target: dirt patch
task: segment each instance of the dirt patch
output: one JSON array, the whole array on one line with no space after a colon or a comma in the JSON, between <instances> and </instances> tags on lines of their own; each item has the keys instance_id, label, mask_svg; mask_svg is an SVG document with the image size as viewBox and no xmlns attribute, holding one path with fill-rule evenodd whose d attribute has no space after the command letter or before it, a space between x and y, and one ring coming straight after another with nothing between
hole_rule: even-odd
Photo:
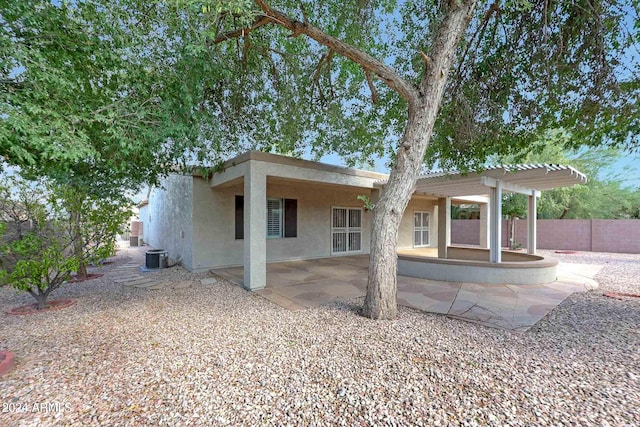
<instances>
[{"instance_id":1,"label":"dirt patch","mask_svg":"<svg viewBox=\"0 0 640 427\"><path fill-rule=\"evenodd\" d=\"M39 310L37 303L30 304L14 308L7 311L8 314L15 315L23 315L39 313L58 310L68 307L76 303L76 301L71 299L64 299L60 300L53 300L47 302L47 307Z\"/></svg>"},{"instance_id":2,"label":"dirt patch","mask_svg":"<svg viewBox=\"0 0 640 427\"><path fill-rule=\"evenodd\" d=\"M603 295L610 298L621 299L624 297L640 298L640 294L627 293L621 292L607 292L603 294Z\"/></svg>"},{"instance_id":3,"label":"dirt patch","mask_svg":"<svg viewBox=\"0 0 640 427\"><path fill-rule=\"evenodd\" d=\"M0 377L6 373L12 368L15 357L14 353L4 350L0 350Z\"/></svg>"}]
</instances>

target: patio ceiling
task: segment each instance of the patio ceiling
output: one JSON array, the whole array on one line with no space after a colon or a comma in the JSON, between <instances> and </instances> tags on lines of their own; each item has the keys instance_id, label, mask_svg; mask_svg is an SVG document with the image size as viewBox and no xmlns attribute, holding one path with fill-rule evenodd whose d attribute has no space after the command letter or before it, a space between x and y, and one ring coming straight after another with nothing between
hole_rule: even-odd
<instances>
[{"instance_id":1,"label":"patio ceiling","mask_svg":"<svg viewBox=\"0 0 640 427\"><path fill-rule=\"evenodd\" d=\"M585 175L572 167L553 164L532 164L530 165L519 165L491 167L481 172L473 172L463 175L459 172L430 173L419 177L416 183L415 192L419 194L432 195L438 197L455 197L477 195L488 195L491 186L498 180L506 184L504 188L504 192L513 192L519 189L535 190L540 191L586 183L587 179Z\"/></svg>"}]
</instances>

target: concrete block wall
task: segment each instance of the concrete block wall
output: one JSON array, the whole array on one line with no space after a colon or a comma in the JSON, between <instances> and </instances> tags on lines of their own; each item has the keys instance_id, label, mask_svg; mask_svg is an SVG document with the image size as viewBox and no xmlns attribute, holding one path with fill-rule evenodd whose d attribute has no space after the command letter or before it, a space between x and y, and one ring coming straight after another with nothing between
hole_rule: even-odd
<instances>
[{"instance_id":1,"label":"concrete block wall","mask_svg":"<svg viewBox=\"0 0 640 427\"><path fill-rule=\"evenodd\" d=\"M130 235L133 237L139 236L143 236L143 222L134 220L132 221L131 222L131 230Z\"/></svg>"},{"instance_id":2,"label":"concrete block wall","mask_svg":"<svg viewBox=\"0 0 640 427\"><path fill-rule=\"evenodd\" d=\"M640 220L592 220L592 251L605 252L636 253L640 253Z\"/></svg>"},{"instance_id":3,"label":"concrete block wall","mask_svg":"<svg viewBox=\"0 0 640 427\"><path fill-rule=\"evenodd\" d=\"M570 220L537 220L537 237L539 249L573 250L584 251L630 253L640 253L640 220L577 219ZM478 245L480 220L452 220L452 243ZM523 248L527 246L527 220L516 220L515 235L516 244L520 244ZM502 221L502 246L507 247L509 243L508 239L509 223L507 219Z\"/></svg>"},{"instance_id":4,"label":"concrete block wall","mask_svg":"<svg viewBox=\"0 0 640 427\"><path fill-rule=\"evenodd\" d=\"M480 227L480 220L451 220L451 243L470 245L479 245L479 241L480 237L479 233Z\"/></svg>"},{"instance_id":5,"label":"concrete block wall","mask_svg":"<svg viewBox=\"0 0 640 427\"><path fill-rule=\"evenodd\" d=\"M576 250L587 251L592 251L591 220L575 219L577 220L538 220L538 248L543 249ZM523 231L518 230L516 241L526 247L527 241L526 220L519 220L517 229L521 227Z\"/></svg>"}]
</instances>

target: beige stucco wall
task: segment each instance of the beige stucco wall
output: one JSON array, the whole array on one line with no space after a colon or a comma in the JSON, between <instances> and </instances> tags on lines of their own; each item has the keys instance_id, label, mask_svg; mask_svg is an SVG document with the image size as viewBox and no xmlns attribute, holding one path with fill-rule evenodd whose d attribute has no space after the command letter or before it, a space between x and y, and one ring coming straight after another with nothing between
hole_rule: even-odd
<instances>
[{"instance_id":1,"label":"beige stucco wall","mask_svg":"<svg viewBox=\"0 0 640 427\"><path fill-rule=\"evenodd\" d=\"M370 196L372 191L368 189L310 183L299 181L277 182L267 179L267 197L297 199L298 205L297 238L266 239L267 262L326 257L331 256L331 207L336 206L361 208L364 204L356 196L363 194ZM235 239L235 195L243 195L243 184L239 183L231 186L211 188L202 178L194 178L193 239L193 264L190 268L198 270L224 266L242 265L244 241ZM363 212L362 253L369 253L371 221L371 212Z\"/></svg>"},{"instance_id":2,"label":"beige stucco wall","mask_svg":"<svg viewBox=\"0 0 640 427\"><path fill-rule=\"evenodd\" d=\"M194 226L193 241L193 264L189 267L193 270L201 270L218 266L237 265L242 264L243 242L235 240L235 202L234 198L235 194L241 194L233 187L218 189L212 189L204 179L193 177L194 204L193 209Z\"/></svg>"},{"instance_id":3,"label":"beige stucco wall","mask_svg":"<svg viewBox=\"0 0 640 427\"><path fill-rule=\"evenodd\" d=\"M336 206L361 208L363 204L356 196L364 194L371 197L371 190L367 189L307 182L275 180L267 178L267 197L296 199L298 203L298 221L297 238L288 238L266 239L266 262L331 257L331 208ZM187 266L193 270L202 270L225 266L239 266L243 264L244 240L235 240L235 195L243 195L243 182L225 187L212 187L202 178L193 178L193 265ZM411 200L400 225L399 248L413 248L413 211L424 210L431 213L431 227L430 240L432 246L437 246L437 220L434 201L422 199ZM369 253L372 213L363 211L362 253Z\"/></svg>"},{"instance_id":4,"label":"beige stucco wall","mask_svg":"<svg viewBox=\"0 0 640 427\"><path fill-rule=\"evenodd\" d=\"M371 195L370 190L366 189L351 189L318 185L299 185L271 184L267 183L267 197L298 199L298 237L282 239L267 239L267 262L291 259L299 259L325 257L331 256L331 207L344 207L363 208L363 202L357 199L358 195ZM362 253L369 253L371 221L371 213L363 210L362 225Z\"/></svg>"},{"instance_id":5,"label":"beige stucco wall","mask_svg":"<svg viewBox=\"0 0 640 427\"><path fill-rule=\"evenodd\" d=\"M331 225L332 207L363 208L363 202L357 199L360 194L375 198L371 193L378 192L378 184L386 175L353 170L310 162L251 152L228 165L224 170L213 175L209 180L195 176L170 176L162 189L155 190L150 198L149 207L141 219L151 227L145 227L145 238L151 245L167 249L171 258L182 261L187 268L198 271L219 267L244 265L249 257L257 270L266 262L331 257ZM268 239L260 241L253 240L254 246L245 249L245 240L235 240L235 195L243 195L247 187L244 181L248 176L255 184L254 205L261 198L288 198L297 200L297 237ZM413 213L418 210L430 212L430 245L437 246L437 216L436 201L423 197L415 197L408 205L399 230L399 248L413 248ZM362 226L362 249L359 253L369 253L372 214L363 209ZM263 234L262 227L257 228L266 209L258 204L259 210L253 212L255 220L249 230L245 227L245 238L250 230L255 235ZM245 220L251 215L251 211L245 211ZM266 176L266 197L264 190Z\"/></svg>"},{"instance_id":6,"label":"beige stucco wall","mask_svg":"<svg viewBox=\"0 0 640 427\"><path fill-rule=\"evenodd\" d=\"M414 198L408 204L400 224L398 239L398 248L401 249L413 248L414 244L413 237L414 228L413 217L415 211L426 211L430 213L430 227L429 238L431 247L437 247L438 238L437 215L437 201L423 198Z\"/></svg>"},{"instance_id":7,"label":"beige stucco wall","mask_svg":"<svg viewBox=\"0 0 640 427\"><path fill-rule=\"evenodd\" d=\"M140 211L140 219L143 223L144 241L152 247L167 250L172 262L180 262L189 267L192 263L192 188L193 180L191 176L171 175L162 182L161 188L154 188L150 196L150 204Z\"/></svg>"}]
</instances>

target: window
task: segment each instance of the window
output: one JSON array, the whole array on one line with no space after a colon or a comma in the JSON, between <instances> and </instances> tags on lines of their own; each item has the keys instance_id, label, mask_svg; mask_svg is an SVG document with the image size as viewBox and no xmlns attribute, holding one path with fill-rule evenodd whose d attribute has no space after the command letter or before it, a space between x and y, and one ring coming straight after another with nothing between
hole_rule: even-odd
<instances>
[{"instance_id":1,"label":"window","mask_svg":"<svg viewBox=\"0 0 640 427\"><path fill-rule=\"evenodd\" d=\"M282 199L270 198L266 200L267 208L267 238L297 237L297 200L293 199ZM244 239L244 197L241 195L235 195L235 239Z\"/></svg>"},{"instance_id":2,"label":"window","mask_svg":"<svg viewBox=\"0 0 640 427\"><path fill-rule=\"evenodd\" d=\"M244 239L244 197L241 195L236 195L235 198L235 239Z\"/></svg>"},{"instance_id":3,"label":"window","mask_svg":"<svg viewBox=\"0 0 640 427\"><path fill-rule=\"evenodd\" d=\"M267 199L267 238L278 238L282 237L282 224L283 220L282 203L282 199Z\"/></svg>"},{"instance_id":4,"label":"window","mask_svg":"<svg viewBox=\"0 0 640 427\"><path fill-rule=\"evenodd\" d=\"M284 203L284 238L297 237L297 199L283 199Z\"/></svg>"},{"instance_id":5,"label":"window","mask_svg":"<svg viewBox=\"0 0 640 427\"><path fill-rule=\"evenodd\" d=\"M361 252L362 229L362 209L356 208L350 208L334 207L332 210L332 254L355 252Z\"/></svg>"},{"instance_id":6,"label":"window","mask_svg":"<svg viewBox=\"0 0 640 427\"><path fill-rule=\"evenodd\" d=\"M429 212L420 211L416 211L414 214L414 247L422 247L429 246L430 243L429 238Z\"/></svg>"}]
</instances>

